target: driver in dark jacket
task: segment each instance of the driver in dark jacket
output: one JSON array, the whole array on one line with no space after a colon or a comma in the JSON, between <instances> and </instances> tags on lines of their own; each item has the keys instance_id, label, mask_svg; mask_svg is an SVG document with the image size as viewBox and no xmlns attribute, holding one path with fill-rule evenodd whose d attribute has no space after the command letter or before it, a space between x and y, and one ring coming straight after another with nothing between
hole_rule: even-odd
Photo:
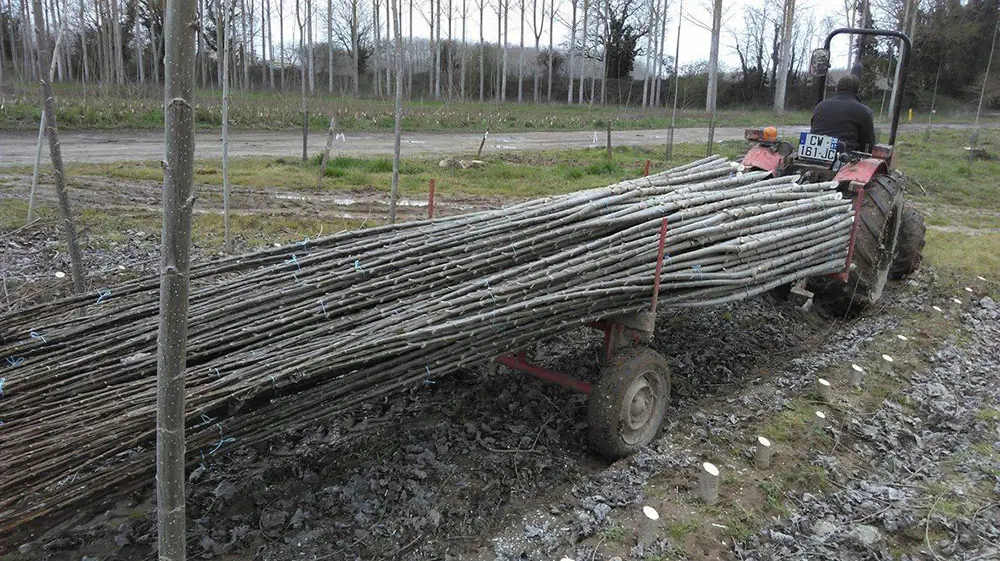
<instances>
[{"instance_id":1,"label":"driver in dark jacket","mask_svg":"<svg viewBox=\"0 0 1000 561\"><path fill-rule=\"evenodd\" d=\"M821 101L813 110L810 133L836 137L847 150L870 152L876 142L872 110L859 100L860 81L854 74L847 74L838 81L835 96Z\"/></svg>"}]
</instances>

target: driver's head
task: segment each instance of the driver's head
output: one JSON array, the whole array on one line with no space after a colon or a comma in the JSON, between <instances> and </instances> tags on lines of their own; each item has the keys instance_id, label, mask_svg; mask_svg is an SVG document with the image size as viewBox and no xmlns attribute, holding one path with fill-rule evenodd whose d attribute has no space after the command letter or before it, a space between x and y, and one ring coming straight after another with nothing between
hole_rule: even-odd
<instances>
[{"instance_id":1,"label":"driver's head","mask_svg":"<svg viewBox=\"0 0 1000 561\"><path fill-rule=\"evenodd\" d=\"M839 79L836 88L837 93L848 93L856 96L859 95L860 87L860 81L854 74L848 74Z\"/></svg>"}]
</instances>

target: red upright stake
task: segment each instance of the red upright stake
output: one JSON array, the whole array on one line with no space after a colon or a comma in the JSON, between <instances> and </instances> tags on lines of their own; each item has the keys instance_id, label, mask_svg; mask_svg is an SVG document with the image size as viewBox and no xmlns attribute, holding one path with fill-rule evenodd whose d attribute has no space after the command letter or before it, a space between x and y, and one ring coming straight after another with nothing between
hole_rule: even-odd
<instances>
[{"instance_id":1,"label":"red upright stake","mask_svg":"<svg viewBox=\"0 0 1000 561\"><path fill-rule=\"evenodd\" d=\"M665 252L665 241L668 229L668 221L664 217L660 230L658 253L655 273L654 288L652 299L651 312L655 315L657 308L661 274L663 260Z\"/></svg>"},{"instance_id":2,"label":"red upright stake","mask_svg":"<svg viewBox=\"0 0 1000 561\"><path fill-rule=\"evenodd\" d=\"M649 175L650 165L650 160L647 159L644 166L643 177L645 177Z\"/></svg>"},{"instance_id":3,"label":"red upright stake","mask_svg":"<svg viewBox=\"0 0 1000 561\"><path fill-rule=\"evenodd\" d=\"M434 205L435 183L435 178L430 179L429 188L428 213L428 219L432 219L434 212Z\"/></svg>"}]
</instances>

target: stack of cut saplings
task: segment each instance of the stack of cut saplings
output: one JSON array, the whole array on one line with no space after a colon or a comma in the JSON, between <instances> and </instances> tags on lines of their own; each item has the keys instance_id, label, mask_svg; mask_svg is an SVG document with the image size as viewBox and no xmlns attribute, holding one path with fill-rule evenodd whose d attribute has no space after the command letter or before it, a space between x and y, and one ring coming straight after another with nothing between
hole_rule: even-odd
<instances>
[{"instance_id":1,"label":"stack of cut saplings","mask_svg":"<svg viewBox=\"0 0 1000 561\"><path fill-rule=\"evenodd\" d=\"M852 206L828 183L798 185L795 177L771 178L759 172L741 174L722 157L711 157L652 176L563 196L528 201L505 209L356 231L199 265L192 269L187 383L188 457L193 462L309 425L368 400L421 381L479 364L594 320L647 309L652 295L661 224L668 223L660 291L660 307L713 305L744 298L802 278L843 269L853 217ZM0 375L6 379L0 404L0 530L4 534L30 521L152 484L154 472L158 279L150 278L28 309L0 319Z\"/></svg>"}]
</instances>

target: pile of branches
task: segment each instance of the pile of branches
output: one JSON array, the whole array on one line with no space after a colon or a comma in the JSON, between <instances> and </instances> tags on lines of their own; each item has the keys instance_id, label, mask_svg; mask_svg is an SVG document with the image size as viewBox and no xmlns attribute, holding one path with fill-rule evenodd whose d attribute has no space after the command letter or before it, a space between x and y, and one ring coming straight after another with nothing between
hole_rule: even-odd
<instances>
[{"instance_id":1,"label":"pile of branches","mask_svg":"<svg viewBox=\"0 0 1000 561\"><path fill-rule=\"evenodd\" d=\"M659 300L661 307L713 305L747 297L802 278L839 271L844 267L853 217L852 206L828 183L798 185L796 177L771 178L760 172L743 174L721 157L711 157L652 176L564 196L529 201L507 208L448 218L366 229L208 263L193 268L187 365L187 448L191 464L313 424L372 398L490 360L590 322L649 309L662 227L668 221ZM0 317L0 372L5 378L0 408L0 532L7 532L28 522L149 485L154 474L158 279L149 278Z\"/></svg>"}]
</instances>

